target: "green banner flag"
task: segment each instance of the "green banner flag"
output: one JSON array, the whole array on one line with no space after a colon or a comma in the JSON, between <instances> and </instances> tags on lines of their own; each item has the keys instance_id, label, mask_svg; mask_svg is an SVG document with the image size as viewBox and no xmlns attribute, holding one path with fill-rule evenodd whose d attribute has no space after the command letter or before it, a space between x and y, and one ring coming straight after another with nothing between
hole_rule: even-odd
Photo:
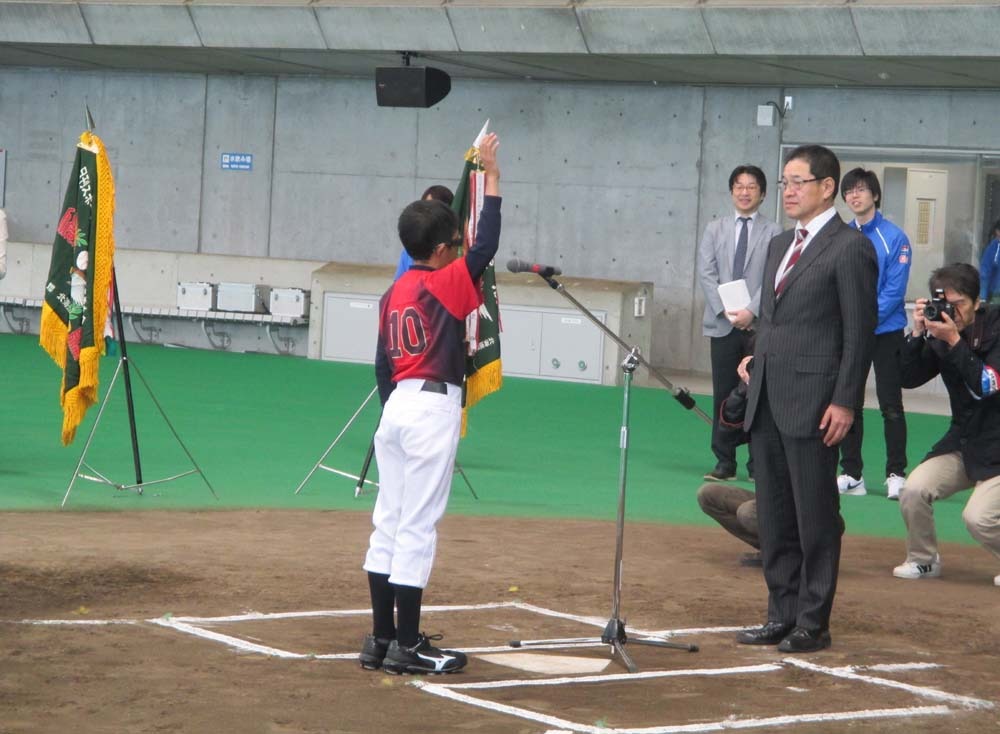
<instances>
[{"instance_id":1,"label":"green banner flag","mask_svg":"<svg viewBox=\"0 0 1000 734\"><path fill-rule=\"evenodd\" d=\"M103 144L96 135L86 131L81 136L57 228L43 304L39 343L64 371L60 397L63 413L62 443L71 443L87 409L97 401L99 360L105 351L104 332L109 310L109 295L112 278L114 245L113 236L114 188L111 170Z\"/></svg>"}]
</instances>

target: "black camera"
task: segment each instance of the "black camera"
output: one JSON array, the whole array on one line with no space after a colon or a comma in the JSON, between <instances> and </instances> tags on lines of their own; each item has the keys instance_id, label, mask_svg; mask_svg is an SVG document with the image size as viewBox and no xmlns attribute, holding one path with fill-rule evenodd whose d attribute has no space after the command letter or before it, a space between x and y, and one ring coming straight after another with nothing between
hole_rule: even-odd
<instances>
[{"instance_id":1,"label":"black camera","mask_svg":"<svg viewBox=\"0 0 1000 734\"><path fill-rule=\"evenodd\" d=\"M943 315L946 314L954 321L954 306L946 300L943 289L935 289L932 297L929 303L925 304L923 314L926 321L944 322Z\"/></svg>"}]
</instances>

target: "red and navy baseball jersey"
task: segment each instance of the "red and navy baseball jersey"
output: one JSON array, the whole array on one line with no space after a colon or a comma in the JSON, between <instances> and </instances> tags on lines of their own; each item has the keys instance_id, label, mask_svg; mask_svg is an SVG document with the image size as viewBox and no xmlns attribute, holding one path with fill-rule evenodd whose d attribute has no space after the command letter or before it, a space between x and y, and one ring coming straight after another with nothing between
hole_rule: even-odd
<instances>
[{"instance_id":1,"label":"red and navy baseball jersey","mask_svg":"<svg viewBox=\"0 0 1000 734\"><path fill-rule=\"evenodd\" d=\"M462 384L465 370L465 317L479 306L479 293L463 259L459 259L438 270L416 265L400 277L380 300L380 341L391 368L393 382L414 378Z\"/></svg>"},{"instance_id":2,"label":"red and navy baseball jersey","mask_svg":"<svg viewBox=\"0 0 1000 734\"><path fill-rule=\"evenodd\" d=\"M501 197L486 195L479 217L475 243L463 257L438 270L422 265L414 265L391 286L380 302L379 334L375 360L376 377L381 401L384 406L398 380L414 378L463 384L465 369L465 317L480 305L479 280L497 252L501 226Z\"/></svg>"}]
</instances>

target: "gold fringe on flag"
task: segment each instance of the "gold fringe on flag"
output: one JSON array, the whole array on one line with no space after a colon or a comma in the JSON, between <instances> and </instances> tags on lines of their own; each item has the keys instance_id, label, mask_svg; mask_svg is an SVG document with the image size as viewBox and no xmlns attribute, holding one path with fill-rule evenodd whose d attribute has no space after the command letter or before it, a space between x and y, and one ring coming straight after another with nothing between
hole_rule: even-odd
<instances>
[{"instance_id":1,"label":"gold fringe on flag","mask_svg":"<svg viewBox=\"0 0 1000 734\"><path fill-rule=\"evenodd\" d=\"M466 403L463 408L460 435L463 439L467 435L468 410L484 397L501 389L503 382L502 361L498 359L484 366L466 380Z\"/></svg>"}]
</instances>

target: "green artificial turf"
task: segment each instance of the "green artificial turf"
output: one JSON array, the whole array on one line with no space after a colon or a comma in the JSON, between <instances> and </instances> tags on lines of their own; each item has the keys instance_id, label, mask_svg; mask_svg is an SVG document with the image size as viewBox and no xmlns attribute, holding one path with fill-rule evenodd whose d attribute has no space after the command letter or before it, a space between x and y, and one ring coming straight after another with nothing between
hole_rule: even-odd
<instances>
[{"instance_id":1,"label":"green artificial turf","mask_svg":"<svg viewBox=\"0 0 1000 734\"><path fill-rule=\"evenodd\" d=\"M128 355L219 496L217 501L197 474L159 485L148 482L190 470L191 464L149 396L138 373L132 375L145 492L141 495L77 478L66 506L70 510L261 508L369 510L375 500L372 494L354 498L354 481L320 469L297 495L293 492L374 387L372 367L261 354L239 354L129 344ZM460 476L455 476L449 512L474 515L615 519L617 507L623 388L507 378L503 389L471 410L468 436L461 442L458 459L479 498L475 500ZM30 336L0 335L7 377L0 412L6 438L0 449L0 510L58 510L99 410L93 406L70 447L60 446L59 370ZM694 497L703 473L713 466L708 425L680 406L664 389L631 388L627 500L628 519L701 526L715 524L700 512ZM864 455L872 495L842 498L849 533L903 538L904 534L897 503L887 501L879 481L884 460L880 415L867 410ZM135 482L123 382L120 376L86 457L85 473L99 472L119 484ZM323 463L354 474L358 474L379 413L374 397ZM908 414L910 467L915 465L948 424L945 417ZM940 541L971 542L959 517L967 492L936 506ZM101 393L109 386L119 359L108 355L101 366ZM697 396L702 409L709 409L710 398Z\"/></svg>"}]
</instances>

